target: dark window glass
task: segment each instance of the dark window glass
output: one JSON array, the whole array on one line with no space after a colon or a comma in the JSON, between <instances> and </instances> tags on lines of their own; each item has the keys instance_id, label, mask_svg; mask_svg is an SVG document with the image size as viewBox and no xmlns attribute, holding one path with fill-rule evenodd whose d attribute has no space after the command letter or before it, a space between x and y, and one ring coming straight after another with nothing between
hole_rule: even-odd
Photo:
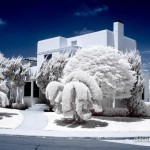
<instances>
[{"instance_id":1,"label":"dark window glass","mask_svg":"<svg viewBox=\"0 0 150 150\"><path fill-rule=\"evenodd\" d=\"M44 55L44 57L46 60L50 60L52 58L52 54L46 54L48 55Z\"/></svg>"},{"instance_id":2,"label":"dark window glass","mask_svg":"<svg viewBox=\"0 0 150 150\"><path fill-rule=\"evenodd\" d=\"M142 99L143 101L144 99L144 90L143 88Z\"/></svg>"},{"instance_id":3,"label":"dark window glass","mask_svg":"<svg viewBox=\"0 0 150 150\"><path fill-rule=\"evenodd\" d=\"M24 87L24 96L31 96L31 82L26 82L25 86Z\"/></svg>"},{"instance_id":4,"label":"dark window glass","mask_svg":"<svg viewBox=\"0 0 150 150\"><path fill-rule=\"evenodd\" d=\"M34 80L33 89L33 97L39 97L39 88Z\"/></svg>"}]
</instances>

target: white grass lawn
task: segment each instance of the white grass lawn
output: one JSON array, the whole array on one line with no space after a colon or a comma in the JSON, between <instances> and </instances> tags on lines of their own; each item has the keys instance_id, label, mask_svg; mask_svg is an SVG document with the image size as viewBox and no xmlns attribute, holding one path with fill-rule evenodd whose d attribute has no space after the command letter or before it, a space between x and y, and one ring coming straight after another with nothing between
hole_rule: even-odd
<instances>
[{"instance_id":1,"label":"white grass lawn","mask_svg":"<svg viewBox=\"0 0 150 150\"><path fill-rule=\"evenodd\" d=\"M22 122L23 120L23 116L20 112L19 110L12 109L0 108L0 128L9 128L13 129L18 127Z\"/></svg>"},{"instance_id":2,"label":"white grass lawn","mask_svg":"<svg viewBox=\"0 0 150 150\"><path fill-rule=\"evenodd\" d=\"M52 112L46 112L44 113L48 118L48 124L45 129L45 130L60 131L99 131L106 132L104 131L113 132L120 132L145 131L150 131L150 119L135 118L123 117L105 117L99 116L93 117L84 124L82 125L70 124L65 123L62 121L63 117L62 116Z\"/></svg>"}]
</instances>

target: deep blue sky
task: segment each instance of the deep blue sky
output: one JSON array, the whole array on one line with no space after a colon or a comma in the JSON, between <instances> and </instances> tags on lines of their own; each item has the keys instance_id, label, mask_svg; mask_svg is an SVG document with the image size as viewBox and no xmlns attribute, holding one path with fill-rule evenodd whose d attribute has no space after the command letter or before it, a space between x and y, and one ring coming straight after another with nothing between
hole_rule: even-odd
<instances>
[{"instance_id":1,"label":"deep blue sky","mask_svg":"<svg viewBox=\"0 0 150 150\"><path fill-rule=\"evenodd\" d=\"M37 42L44 39L49 38L60 35L62 36L69 37L88 32L101 30L106 29L112 30L113 26L113 22L117 19L121 19L125 26L125 35L131 37L137 41L137 47L140 51L143 57L144 61L148 61L150 54L150 9L149 0L0 0L0 51L7 57L16 56L20 55L26 57L36 56L36 50Z\"/></svg>"}]
</instances>

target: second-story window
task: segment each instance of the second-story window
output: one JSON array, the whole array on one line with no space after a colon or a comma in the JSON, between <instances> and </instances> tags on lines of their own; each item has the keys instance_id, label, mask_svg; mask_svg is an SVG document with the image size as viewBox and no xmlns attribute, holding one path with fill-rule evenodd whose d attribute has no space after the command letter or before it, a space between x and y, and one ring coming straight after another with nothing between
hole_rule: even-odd
<instances>
[{"instance_id":1,"label":"second-story window","mask_svg":"<svg viewBox=\"0 0 150 150\"><path fill-rule=\"evenodd\" d=\"M49 60L52 58L52 54L46 54L45 56L44 54L44 59Z\"/></svg>"},{"instance_id":2,"label":"second-story window","mask_svg":"<svg viewBox=\"0 0 150 150\"><path fill-rule=\"evenodd\" d=\"M72 41L71 44L71 46L76 46L77 45L77 41Z\"/></svg>"}]
</instances>

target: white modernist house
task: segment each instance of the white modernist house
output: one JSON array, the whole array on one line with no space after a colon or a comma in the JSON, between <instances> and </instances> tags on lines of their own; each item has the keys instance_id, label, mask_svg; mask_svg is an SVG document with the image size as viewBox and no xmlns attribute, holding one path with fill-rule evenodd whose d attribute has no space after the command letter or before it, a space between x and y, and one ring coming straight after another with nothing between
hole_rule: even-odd
<instances>
[{"instance_id":1,"label":"white modernist house","mask_svg":"<svg viewBox=\"0 0 150 150\"><path fill-rule=\"evenodd\" d=\"M99 45L110 46L115 48L121 51L125 50L136 49L136 42L135 40L125 36L124 33L124 25L122 22L116 21L113 25L113 31L107 30L107 29L87 34L68 38L62 37L60 36L44 40L39 41L37 47L37 66L31 68L31 72L30 79L27 83L24 88L25 97L25 101L29 106L33 104L33 103L37 103L44 102L44 97L41 93L36 85L35 80L33 76L36 71L41 65L45 59L51 59L52 57L56 57L61 53L65 51L69 51L75 53L79 48L83 48L94 45ZM148 82L149 76L147 72L146 71L144 72L145 78L145 87L143 100L148 101L148 95L147 90L149 86ZM118 104L119 108L120 104Z\"/></svg>"}]
</instances>

